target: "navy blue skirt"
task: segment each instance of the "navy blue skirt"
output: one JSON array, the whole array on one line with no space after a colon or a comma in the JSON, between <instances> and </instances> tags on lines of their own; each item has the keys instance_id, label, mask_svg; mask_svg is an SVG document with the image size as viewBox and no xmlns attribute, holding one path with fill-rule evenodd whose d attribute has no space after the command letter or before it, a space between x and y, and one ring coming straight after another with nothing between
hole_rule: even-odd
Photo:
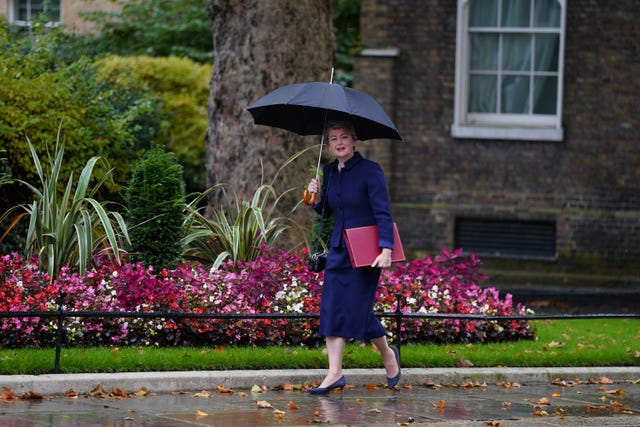
<instances>
[{"instance_id":1,"label":"navy blue skirt","mask_svg":"<svg viewBox=\"0 0 640 427\"><path fill-rule=\"evenodd\" d=\"M363 340L369 340L381 337L386 335L386 331L374 313L373 308L376 294L376 290L382 269L368 267L356 268L352 267L346 248L333 248L329 250L324 276L320 308L320 321L319 332L321 336L333 336Z\"/></svg>"}]
</instances>

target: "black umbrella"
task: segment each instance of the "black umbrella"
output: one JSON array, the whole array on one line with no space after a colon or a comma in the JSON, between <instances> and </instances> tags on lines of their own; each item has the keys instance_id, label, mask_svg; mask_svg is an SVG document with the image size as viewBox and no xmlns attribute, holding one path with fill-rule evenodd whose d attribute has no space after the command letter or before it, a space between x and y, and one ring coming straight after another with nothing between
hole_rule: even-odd
<instances>
[{"instance_id":1,"label":"black umbrella","mask_svg":"<svg viewBox=\"0 0 640 427\"><path fill-rule=\"evenodd\" d=\"M318 82L311 82L287 85L274 90L257 101L247 109L252 115L255 123L289 130L301 135L322 135L327 120L345 120L350 122L354 125L358 139L363 140L379 138L388 139L402 139L394 124L379 104L369 95L361 91L332 83Z\"/></svg>"},{"instance_id":2,"label":"black umbrella","mask_svg":"<svg viewBox=\"0 0 640 427\"><path fill-rule=\"evenodd\" d=\"M333 120L348 121L353 124L358 139L363 140L379 138L403 140L396 127L380 105L369 95L361 91L332 83L318 82L310 82L283 86L269 93L247 108L253 117L255 123L289 130L301 135L322 135L318 160L317 171L319 171L326 123ZM306 204L312 204L315 199L315 194L308 195L305 189L303 199Z\"/></svg>"}]
</instances>

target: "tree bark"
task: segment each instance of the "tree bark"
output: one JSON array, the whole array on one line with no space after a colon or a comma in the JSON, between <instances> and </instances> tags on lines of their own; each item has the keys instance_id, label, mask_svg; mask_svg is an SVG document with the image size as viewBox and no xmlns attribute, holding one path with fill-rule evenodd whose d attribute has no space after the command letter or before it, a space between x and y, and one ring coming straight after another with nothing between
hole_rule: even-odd
<instances>
[{"instance_id":1,"label":"tree bark","mask_svg":"<svg viewBox=\"0 0 640 427\"><path fill-rule=\"evenodd\" d=\"M282 130L254 124L247 107L270 91L287 84L314 81L328 81L333 62L334 46L331 11L331 0L206 0L207 10L213 31L214 61L208 106L209 122L206 146L207 185L227 184L230 192L246 200L250 198L261 183L271 184L273 178L289 157L306 147L320 142L320 137L304 137ZM318 152L314 151L283 170L274 184L280 192L292 188L296 197L288 200L286 208L292 208L299 199L311 175L309 166L317 161ZM209 206L216 206L221 201L219 193L209 199Z\"/></svg>"}]
</instances>

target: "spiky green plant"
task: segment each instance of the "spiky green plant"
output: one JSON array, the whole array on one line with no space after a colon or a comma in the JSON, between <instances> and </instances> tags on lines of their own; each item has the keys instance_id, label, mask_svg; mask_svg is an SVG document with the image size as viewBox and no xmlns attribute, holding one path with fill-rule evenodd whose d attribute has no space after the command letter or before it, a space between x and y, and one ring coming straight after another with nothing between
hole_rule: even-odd
<instances>
[{"instance_id":1,"label":"spiky green plant","mask_svg":"<svg viewBox=\"0 0 640 427\"><path fill-rule=\"evenodd\" d=\"M58 183L64 155L64 143L60 141L60 131L58 131L54 157L48 152L49 167L45 172L40 159L28 137L27 141L40 182L40 187L25 181L17 179L15 181L26 186L33 195L33 201L29 204L16 205L8 210L0 219L0 223L11 217L9 231L26 215L29 219L29 223L24 251L25 258L34 254L38 255L41 269L46 270L50 277L55 278L63 266L77 266L82 275L86 272L87 265L91 260L95 251L101 250L113 255L116 262L120 262L122 244L128 241L127 228L121 215L117 212L108 212L105 202L100 202L92 197L111 175L111 170L106 159L99 157L89 159L81 172L74 190L72 172L63 191L58 191ZM92 183L93 172L99 162L105 171L96 182Z\"/></svg>"},{"instance_id":2,"label":"spiky green plant","mask_svg":"<svg viewBox=\"0 0 640 427\"><path fill-rule=\"evenodd\" d=\"M254 193L250 201L242 200L236 195L232 201L223 185L217 185L210 188L194 201L187 205L186 235L183 241L185 248L184 258L198 261L216 268L225 260L230 258L234 263L239 260L254 260L260 253L259 248L261 244L272 245L277 239L290 225L287 217L277 216L276 206L286 192L278 196L272 185L262 184ZM196 208L200 202L210 191L223 191L225 203L218 207L212 209L211 219L204 216L201 209Z\"/></svg>"}]
</instances>

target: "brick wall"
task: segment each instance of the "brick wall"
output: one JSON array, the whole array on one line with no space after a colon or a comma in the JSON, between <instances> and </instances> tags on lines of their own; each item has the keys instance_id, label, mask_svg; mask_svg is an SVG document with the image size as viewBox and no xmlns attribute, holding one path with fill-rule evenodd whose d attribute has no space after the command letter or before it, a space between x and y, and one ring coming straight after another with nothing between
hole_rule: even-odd
<instances>
[{"instance_id":1,"label":"brick wall","mask_svg":"<svg viewBox=\"0 0 640 427\"><path fill-rule=\"evenodd\" d=\"M456 1L362 0L361 35L365 49L397 49L397 56L381 58L365 54L355 60L354 86L366 90L385 104L404 138L404 142L372 141L365 147L366 155L383 163L389 181L393 212L406 246L411 248L432 250L453 245L453 223L456 216L556 221L558 254L622 257L640 260L640 152L638 96L640 92L640 41L634 29L640 18L637 0L619 0L613 8L608 0L570 0L567 11L563 112L564 142L554 142L454 139L449 135L453 117L455 69Z\"/></svg>"}]
</instances>

